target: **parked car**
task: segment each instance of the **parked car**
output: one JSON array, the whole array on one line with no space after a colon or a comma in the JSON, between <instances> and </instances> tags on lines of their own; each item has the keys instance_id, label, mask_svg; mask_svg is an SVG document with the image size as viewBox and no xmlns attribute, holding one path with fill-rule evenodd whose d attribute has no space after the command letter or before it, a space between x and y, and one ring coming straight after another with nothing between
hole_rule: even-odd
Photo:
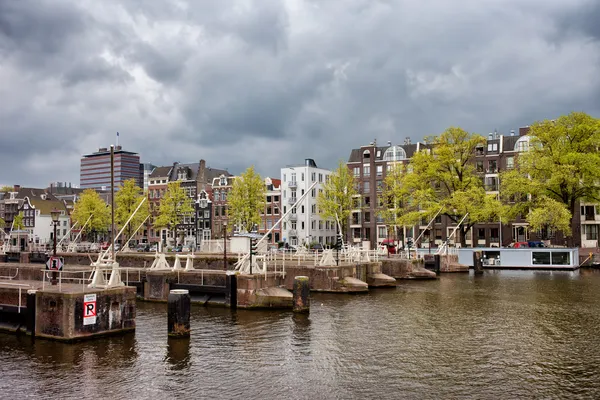
<instances>
[{"instance_id":1,"label":"parked car","mask_svg":"<svg viewBox=\"0 0 600 400\"><path fill-rule=\"evenodd\" d=\"M174 246L172 249L173 252L182 252L183 246L181 245L176 245L178 246Z\"/></svg>"},{"instance_id":2,"label":"parked car","mask_svg":"<svg viewBox=\"0 0 600 400\"><path fill-rule=\"evenodd\" d=\"M544 242L540 241L529 241L528 244L529 247L532 248L543 248L547 247Z\"/></svg>"},{"instance_id":3,"label":"parked car","mask_svg":"<svg viewBox=\"0 0 600 400\"><path fill-rule=\"evenodd\" d=\"M319 253L323 252L324 249L322 244L318 243L311 245L310 250L313 252L317 252Z\"/></svg>"},{"instance_id":4,"label":"parked car","mask_svg":"<svg viewBox=\"0 0 600 400\"><path fill-rule=\"evenodd\" d=\"M139 252L147 252L151 251L151 246L147 243L140 243L142 244L138 244L137 248L136 246L136 251Z\"/></svg>"},{"instance_id":5,"label":"parked car","mask_svg":"<svg viewBox=\"0 0 600 400\"><path fill-rule=\"evenodd\" d=\"M158 245L159 244L155 243L153 244L149 247L149 251L152 252L156 252L158 249Z\"/></svg>"},{"instance_id":6,"label":"parked car","mask_svg":"<svg viewBox=\"0 0 600 400\"><path fill-rule=\"evenodd\" d=\"M529 248L529 243L527 242L516 242L509 245L509 247L514 248Z\"/></svg>"},{"instance_id":7,"label":"parked car","mask_svg":"<svg viewBox=\"0 0 600 400\"><path fill-rule=\"evenodd\" d=\"M100 245L101 250L107 250L109 247L109 243L107 242L101 242Z\"/></svg>"},{"instance_id":8,"label":"parked car","mask_svg":"<svg viewBox=\"0 0 600 400\"><path fill-rule=\"evenodd\" d=\"M181 251L184 252L192 252L194 250L194 246L192 245L183 245Z\"/></svg>"}]
</instances>

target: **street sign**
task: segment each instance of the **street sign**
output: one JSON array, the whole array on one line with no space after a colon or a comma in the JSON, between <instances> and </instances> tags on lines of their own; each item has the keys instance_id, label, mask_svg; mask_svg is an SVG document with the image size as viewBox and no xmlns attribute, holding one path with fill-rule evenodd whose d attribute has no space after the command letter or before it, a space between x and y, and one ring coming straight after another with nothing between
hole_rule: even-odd
<instances>
[{"instance_id":1,"label":"street sign","mask_svg":"<svg viewBox=\"0 0 600 400\"><path fill-rule=\"evenodd\" d=\"M64 263L64 259L62 257L52 256L50 256L46 264L46 268L47 270L58 271L62 271Z\"/></svg>"},{"instance_id":2,"label":"street sign","mask_svg":"<svg viewBox=\"0 0 600 400\"><path fill-rule=\"evenodd\" d=\"M83 325L91 325L96 324L96 317L97 313L96 302L96 294L84 294L83 313Z\"/></svg>"}]
</instances>

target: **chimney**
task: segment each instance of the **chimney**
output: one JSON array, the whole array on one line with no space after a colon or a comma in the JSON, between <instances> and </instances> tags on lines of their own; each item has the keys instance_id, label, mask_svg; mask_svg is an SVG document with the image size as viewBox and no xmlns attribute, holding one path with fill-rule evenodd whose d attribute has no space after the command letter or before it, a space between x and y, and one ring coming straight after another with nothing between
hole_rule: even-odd
<instances>
[{"instance_id":1,"label":"chimney","mask_svg":"<svg viewBox=\"0 0 600 400\"><path fill-rule=\"evenodd\" d=\"M519 128L519 136L524 136L528 134L530 130L530 127L528 126L524 127Z\"/></svg>"},{"instance_id":2,"label":"chimney","mask_svg":"<svg viewBox=\"0 0 600 400\"><path fill-rule=\"evenodd\" d=\"M390 141L387 142L388 147L390 147L392 144L392 142Z\"/></svg>"},{"instance_id":3,"label":"chimney","mask_svg":"<svg viewBox=\"0 0 600 400\"><path fill-rule=\"evenodd\" d=\"M514 129L510 131L510 136L515 136L515 130Z\"/></svg>"},{"instance_id":4,"label":"chimney","mask_svg":"<svg viewBox=\"0 0 600 400\"><path fill-rule=\"evenodd\" d=\"M20 185L14 185L13 191L16 192L18 192L20 189L21 188Z\"/></svg>"}]
</instances>

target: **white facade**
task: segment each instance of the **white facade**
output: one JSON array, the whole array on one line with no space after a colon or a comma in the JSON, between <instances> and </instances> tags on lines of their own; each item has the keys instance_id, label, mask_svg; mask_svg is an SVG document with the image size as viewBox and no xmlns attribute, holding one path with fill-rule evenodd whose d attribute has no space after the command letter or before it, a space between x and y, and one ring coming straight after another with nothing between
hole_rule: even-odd
<instances>
[{"instance_id":1,"label":"white facade","mask_svg":"<svg viewBox=\"0 0 600 400\"><path fill-rule=\"evenodd\" d=\"M312 184L316 182L315 186L286 218L282 221L282 240L294 246L303 245L308 245L312 243L320 243L325 246L335 243L336 230L334 221L325 220L318 214L317 203L317 197L328 177L331 171L317 167L313 159L306 159L304 165L290 166L281 169L281 198L282 214L286 213L302 195L308 191Z\"/></svg>"},{"instance_id":2,"label":"white facade","mask_svg":"<svg viewBox=\"0 0 600 400\"><path fill-rule=\"evenodd\" d=\"M24 230L28 231L29 238L34 245L39 245L52 244L54 236L54 227L51 216L48 212L44 212L37 208L35 202L32 203L26 196L22 209ZM70 228L70 218L64 208L64 204L54 201L52 202L58 206L62 206L61 213L57 226L57 240L59 241L64 237L68 236ZM37 199L38 202L52 201L50 200L42 200Z\"/></svg>"}]
</instances>

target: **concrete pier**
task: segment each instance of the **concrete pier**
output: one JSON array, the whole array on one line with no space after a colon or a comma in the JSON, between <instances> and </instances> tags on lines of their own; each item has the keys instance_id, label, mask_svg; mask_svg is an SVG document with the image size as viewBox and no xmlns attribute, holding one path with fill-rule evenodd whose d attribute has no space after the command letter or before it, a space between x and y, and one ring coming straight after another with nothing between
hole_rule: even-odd
<instances>
[{"instance_id":1,"label":"concrete pier","mask_svg":"<svg viewBox=\"0 0 600 400\"><path fill-rule=\"evenodd\" d=\"M0 328L9 331L17 333L22 332L36 337L70 342L110 334L116 334L135 330L135 311L136 307L135 288L129 287L122 287L107 289L92 289L79 284L65 283L57 286L45 285L40 281L30 281L14 280L0 282Z\"/></svg>"},{"instance_id":2,"label":"concrete pier","mask_svg":"<svg viewBox=\"0 0 600 400\"><path fill-rule=\"evenodd\" d=\"M293 311L297 313L309 313L310 309L310 289L309 278L305 276L296 276L294 280L293 297Z\"/></svg>"},{"instance_id":3,"label":"concrete pier","mask_svg":"<svg viewBox=\"0 0 600 400\"><path fill-rule=\"evenodd\" d=\"M168 336L177 338L182 337L190 337L190 319L191 303L189 293L189 291L184 289L175 289L170 291L168 298Z\"/></svg>"},{"instance_id":4,"label":"concrete pier","mask_svg":"<svg viewBox=\"0 0 600 400\"><path fill-rule=\"evenodd\" d=\"M387 258L381 260L381 268L382 272L396 279L436 279L436 273L425 268L423 260L418 260L414 259L410 260L406 259L401 259Z\"/></svg>"}]
</instances>

